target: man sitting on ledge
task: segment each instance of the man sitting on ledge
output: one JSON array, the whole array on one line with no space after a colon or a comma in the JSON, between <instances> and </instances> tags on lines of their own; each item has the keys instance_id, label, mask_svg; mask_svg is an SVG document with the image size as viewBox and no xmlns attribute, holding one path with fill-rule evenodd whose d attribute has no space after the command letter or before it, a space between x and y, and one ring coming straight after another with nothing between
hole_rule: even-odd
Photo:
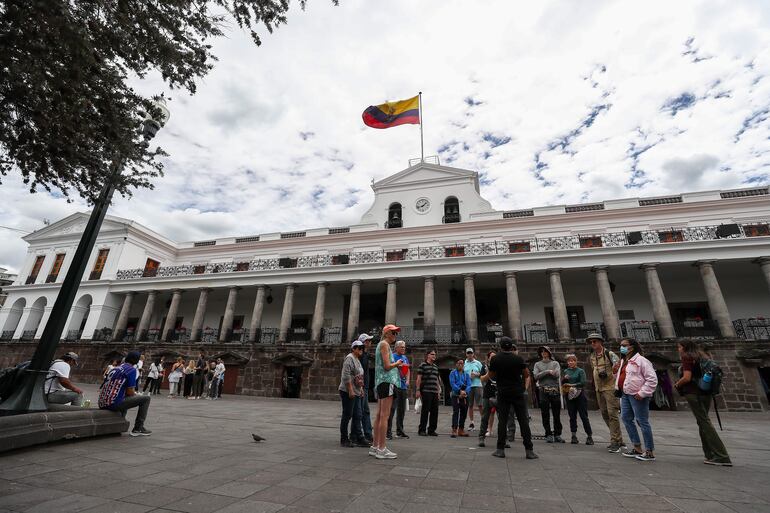
<instances>
[{"instance_id":1,"label":"man sitting on ledge","mask_svg":"<svg viewBox=\"0 0 770 513\"><path fill-rule=\"evenodd\" d=\"M80 406L83 401L83 391L72 383L69 378L72 364L77 364L79 358L77 354L73 352L68 352L58 359L53 361L49 369L46 379L45 390L48 403L55 404L65 404L72 403L73 406Z\"/></svg>"},{"instance_id":2,"label":"man sitting on ledge","mask_svg":"<svg viewBox=\"0 0 770 513\"><path fill-rule=\"evenodd\" d=\"M138 407L137 415L134 423L134 427L130 433L131 436L148 436L152 433L143 426L147 415L151 398L149 395L139 395L136 391L138 379L138 370L134 367L139 361L141 354L135 350L127 354L123 364L111 370L106 379L99 394L98 403L100 409L106 409L119 412L125 417L127 409Z\"/></svg>"}]
</instances>

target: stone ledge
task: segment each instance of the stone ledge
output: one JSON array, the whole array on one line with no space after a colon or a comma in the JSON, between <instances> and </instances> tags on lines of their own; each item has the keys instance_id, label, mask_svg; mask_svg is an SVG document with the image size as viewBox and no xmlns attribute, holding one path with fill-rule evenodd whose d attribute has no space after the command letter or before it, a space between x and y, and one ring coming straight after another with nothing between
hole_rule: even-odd
<instances>
[{"instance_id":1,"label":"stone ledge","mask_svg":"<svg viewBox=\"0 0 770 513\"><path fill-rule=\"evenodd\" d=\"M67 439L85 438L111 434L119 434L128 430L130 424L119 413L96 409L86 409L75 407L51 405L52 411L0 417L0 453L15 449Z\"/></svg>"}]
</instances>

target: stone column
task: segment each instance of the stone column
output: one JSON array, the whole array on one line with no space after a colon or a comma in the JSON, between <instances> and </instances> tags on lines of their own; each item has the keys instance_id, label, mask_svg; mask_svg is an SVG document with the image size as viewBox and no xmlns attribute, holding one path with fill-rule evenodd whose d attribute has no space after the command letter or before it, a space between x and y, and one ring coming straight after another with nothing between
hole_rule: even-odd
<instances>
[{"instance_id":1,"label":"stone column","mask_svg":"<svg viewBox=\"0 0 770 513\"><path fill-rule=\"evenodd\" d=\"M146 339L147 332L153 312L157 293L157 291L149 291L143 312L136 330L136 341L142 341Z\"/></svg>"},{"instance_id":2,"label":"stone column","mask_svg":"<svg viewBox=\"0 0 770 513\"><path fill-rule=\"evenodd\" d=\"M122 307L117 320L114 331L114 341L122 341L124 337L129 315L135 293L133 292L127 292L125 295Z\"/></svg>"},{"instance_id":3,"label":"stone column","mask_svg":"<svg viewBox=\"0 0 770 513\"><path fill-rule=\"evenodd\" d=\"M515 341L523 340L521 317L521 311L518 292L517 279L517 273L513 271L503 272L506 280L507 310L509 330L508 335Z\"/></svg>"},{"instance_id":4,"label":"stone column","mask_svg":"<svg viewBox=\"0 0 770 513\"><path fill-rule=\"evenodd\" d=\"M571 339L567 310L562 285L560 274L560 270L556 269L547 270L550 286L555 327L556 329L556 336L558 341L566 341Z\"/></svg>"},{"instance_id":5,"label":"stone column","mask_svg":"<svg viewBox=\"0 0 770 513\"><path fill-rule=\"evenodd\" d=\"M182 290L176 289L172 291L172 299L166 318L162 333L162 340L167 342L170 341L173 332L181 298Z\"/></svg>"},{"instance_id":6,"label":"stone column","mask_svg":"<svg viewBox=\"0 0 770 513\"><path fill-rule=\"evenodd\" d=\"M190 342L199 342L201 339L203 324L206 312L208 297L210 289L204 288L200 290L199 297L192 325L191 330Z\"/></svg>"},{"instance_id":7,"label":"stone column","mask_svg":"<svg viewBox=\"0 0 770 513\"><path fill-rule=\"evenodd\" d=\"M720 287L713 267L713 261L700 261L695 263L699 269L703 282L711 314L716 321L719 328L720 333L723 338L735 338L736 334L729 312Z\"/></svg>"},{"instance_id":8,"label":"stone column","mask_svg":"<svg viewBox=\"0 0 770 513\"><path fill-rule=\"evenodd\" d=\"M475 273L463 274L464 280L464 301L465 323L466 335L470 344L478 342L478 324L476 306L474 278Z\"/></svg>"},{"instance_id":9,"label":"stone column","mask_svg":"<svg viewBox=\"0 0 770 513\"><path fill-rule=\"evenodd\" d=\"M219 342L229 342L231 338L232 334L233 319L234 315L239 287L235 286L230 287L222 324L219 336Z\"/></svg>"},{"instance_id":10,"label":"stone column","mask_svg":"<svg viewBox=\"0 0 770 513\"><path fill-rule=\"evenodd\" d=\"M279 330L279 342L282 343L287 341L288 334L291 327L293 304L293 298L296 285L294 284L287 284L286 287L285 296Z\"/></svg>"},{"instance_id":11,"label":"stone column","mask_svg":"<svg viewBox=\"0 0 770 513\"><path fill-rule=\"evenodd\" d=\"M259 341L259 332L260 332L265 300L265 285L257 285L257 293L251 318L249 333L249 342L254 343Z\"/></svg>"},{"instance_id":12,"label":"stone column","mask_svg":"<svg viewBox=\"0 0 770 513\"><path fill-rule=\"evenodd\" d=\"M318 282L317 287L317 292L314 312L311 324L311 342L316 343L320 342L323 325L325 312L325 305L326 289L329 283L325 282Z\"/></svg>"},{"instance_id":13,"label":"stone column","mask_svg":"<svg viewBox=\"0 0 770 513\"><path fill-rule=\"evenodd\" d=\"M435 276L426 276L424 279L424 310L423 314L424 324L424 341L435 342Z\"/></svg>"},{"instance_id":14,"label":"stone column","mask_svg":"<svg viewBox=\"0 0 770 513\"><path fill-rule=\"evenodd\" d=\"M397 316L397 286L398 278L389 278L387 281L386 307L385 312L385 324L396 324Z\"/></svg>"},{"instance_id":15,"label":"stone column","mask_svg":"<svg viewBox=\"0 0 770 513\"><path fill-rule=\"evenodd\" d=\"M770 257L762 257L758 259L757 258L756 262L760 267L763 273L769 288L770 286Z\"/></svg>"},{"instance_id":16,"label":"stone column","mask_svg":"<svg viewBox=\"0 0 770 513\"><path fill-rule=\"evenodd\" d=\"M360 308L360 298L361 280L353 280L351 284L351 291L349 308L347 326L347 342L350 343L356 338L359 320Z\"/></svg>"},{"instance_id":17,"label":"stone column","mask_svg":"<svg viewBox=\"0 0 770 513\"><path fill-rule=\"evenodd\" d=\"M667 302L661 285L657 271L657 264L643 264L641 267L644 271L649 295L653 310L653 314L659 330L660 336L664 339L672 339L676 336Z\"/></svg>"},{"instance_id":18,"label":"stone column","mask_svg":"<svg viewBox=\"0 0 770 513\"><path fill-rule=\"evenodd\" d=\"M608 274L608 266L597 266L591 269L595 274L600 303L602 311L603 321L608 338L612 341L616 341L621 337L621 333L619 319L609 281Z\"/></svg>"}]
</instances>

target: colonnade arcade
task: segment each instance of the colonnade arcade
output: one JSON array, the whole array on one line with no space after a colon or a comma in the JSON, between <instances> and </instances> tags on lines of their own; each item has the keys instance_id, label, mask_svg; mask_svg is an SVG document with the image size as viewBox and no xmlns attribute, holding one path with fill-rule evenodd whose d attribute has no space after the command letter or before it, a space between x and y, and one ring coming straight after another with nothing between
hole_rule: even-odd
<instances>
[{"instance_id":1,"label":"colonnade arcade","mask_svg":"<svg viewBox=\"0 0 770 513\"><path fill-rule=\"evenodd\" d=\"M372 280L340 280L298 284L266 285L234 285L224 288L166 289L124 293L111 338L143 341L238 342L244 343L305 341L333 343L352 340L360 331L374 330L384 324L399 324L405 327L404 336L412 342L461 342L492 341L502 335L529 342L564 341L582 338L587 332L601 330L610 340L630 335L645 340L705 335L717 338L737 338L736 321L732 318L715 270L721 264L704 260L677 266L672 275L689 274L687 287L706 297L702 307L688 303L681 308L695 311L685 317L671 310L658 269L673 269L671 264L648 263L632 267L595 266L589 269L548 269L543 273L509 271L495 275L469 273L453 276L426 275L419 278ZM614 282L622 282L625 288L636 288L650 315L648 319L629 319L615 306ZM580 293L598 299L600 314L593 319L586 319L581 307L572 307L566 299L577 291L564 288L564 273L580 278ZM530 300L547 291L544 322L530 322L532 315L523 318L522 311ZM770 259L757 259L747 272L753 273L756 281L761 280L759 269L767 282L760 293L767 304L770 281ZM305 322L297 323L295 303L300 288L305 295L312 294L312 315L305 315ZM219 326L211 329L204 320L212 314L211 294L227 297L223 309L219 303ZM274 295L281 296L279 321L271 327L265 321L265 310ZM152 327L151 322L161 294L167 306L162 322ZM179 314L183 298L194 305L194 314L189 310L181 322ZM335 300L336 326L329 326L329 297ZM405 315L399 304L402 300L416 305L415 312ZM132 310L141 312L134 326L128 326ZM545 287L531 286L536 274L539 280L545 275ZM437 302L442 309L437 317Z\"/></svg>"}]
</instances>

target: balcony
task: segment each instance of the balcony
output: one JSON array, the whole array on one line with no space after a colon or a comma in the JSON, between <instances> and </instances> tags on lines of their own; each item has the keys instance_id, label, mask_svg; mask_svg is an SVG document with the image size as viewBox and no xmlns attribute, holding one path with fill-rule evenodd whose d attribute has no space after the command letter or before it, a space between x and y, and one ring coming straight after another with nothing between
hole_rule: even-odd
<instances>
[{"instance_id":1,"label":"balcony","mask_svg":"<svg viewBox=\"0 0 770 513\"><path fill-rule=\"evenodd\" d=\"M527 239L464 244L461 255L457 250L460 246L420 246L402 250L352 252L347 256L350 265L465 257L477 257L524 253L539 253L576 250L585 251L599 251L603 248L613 248L726 240L717 233L721 225L686 227L662 231L610 232L602 234L580 235L570 235L558 237L535 237ZM295 258L277 258L255 259L248 263L248 271L253 271L324 267L341 264L328 254ZM236 272L238 263L209 263L192 265L166 266L158 268L157 278ZM766 236L760 228L768 225L754 222L740 225L740 233L727 240L742 238ZM144 268L117 271L116 280L124 280L143 278Z\"/></svg>"}]
</instances>

